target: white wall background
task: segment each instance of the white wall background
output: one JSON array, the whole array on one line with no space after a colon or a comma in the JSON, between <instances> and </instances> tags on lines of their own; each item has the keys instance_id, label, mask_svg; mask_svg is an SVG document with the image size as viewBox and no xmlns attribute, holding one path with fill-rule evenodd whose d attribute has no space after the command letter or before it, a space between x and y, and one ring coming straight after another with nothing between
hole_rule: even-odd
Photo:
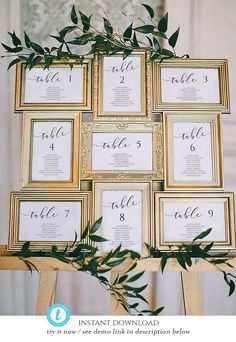
<instances>
[{"instance_id":1,"label":"white wall background","mask_svg":"<svg viewBox=\"0 0 236 342\"><path fill-rule=\"evenodd\" d=\"M144 1L134 0L132 6L128 0L115 1L111 0L100 0L94 1L80 0L0 0L0 41L8 43L6 32L14 29L18 34L24 30L37 41L47 41L47 36L68 23L70 8L73 3L79 4L81 9L88 13L96 13L102 15L104 9L110 17L111 21L116 23L118 29L131 21L129 15L138 17L142 12L138 4L143 2L151 4L156 11L157 17L164 9L169 12L169 28L172 33L179 25L181 29L177 51L179 55L187 53L196 58L228 58L230 71L231 105L231 115L224 115L223 122L224 160L225 170L225 190L236 191L236 96L234 95L236 86L236 47L235 43L236 21L236 0L149 0ZM0 143L0 244L6 244L8 231L8 215L9 195L10 191L19 189L21 133L21 115L13 115L14 81L14 70L7 72L8 59L1 59L0 64L0 106L1 110ZM78 273L61 273L58 282L57 301L64 303L70 307L73 314L95 315L109 314L109 301L107 296L99 286L86 275ZM38 283L38 275L29 276L29 272L17 272L0 271L0 315L26 315L35 313L36 299L36 294ZM150 289L147 294L154 306L163 304L166 308L164 314L169 315L175 315L182 314L182 299L180 293L180 283L179 274L167 273L162 276L153 274L145 276L150 285ZM216 272L201 274L205 315L236 315L236 294L228 299L226 287L221 276ZM120 18L121 11L126 11L127 17Z\"/></svg>"}]
</instances>

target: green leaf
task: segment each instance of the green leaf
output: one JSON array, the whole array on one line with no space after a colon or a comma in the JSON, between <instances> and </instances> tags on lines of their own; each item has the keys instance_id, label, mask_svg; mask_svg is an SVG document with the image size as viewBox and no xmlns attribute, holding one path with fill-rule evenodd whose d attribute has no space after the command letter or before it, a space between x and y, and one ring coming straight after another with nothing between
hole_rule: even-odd
<instances>
[{"instance_id":1,"label":"green leaf","mask_svg":"<svg viewBox=\"0 0 236 342\"><path fill-rule=\"evenodd\" d=\"M24 257L24 255L25 253L29 251L30 243L30 241L26 241L23 245L21 249L21 252Z\"/></svg>"},{"instance_id":2,"label":"green leaf","mask_svg":"<svg viewBox=\"0 0 236 342\"><path fill-rule=\"evenodd\" d=\"M33 49L33 50L42 55L44 55L44 49L39 45L37 43L31 42L31 46Z\"/></svg>"},{"instance_id":3,"label":"green leaf","mask_svg":"<svg viewBox=\"0 0 236 342\"><path fill-rule=\"evenodd\" d=\"M118 281L118 284L120 284L124 282L128 277L128 275L126 274L122 275L121 275Z\"/></svg>"},{"instance_id":4,"label":"green leaf","mask_svg":"<svg viewBox=\"0 0 236 342\"><path fill-rule=\"evenodd\" d=\"M130 255L132 259L140 259L141 257L141 256L138 252L132 251L130 251Z\"/></svg>"},{"instance_id":5,"label":"green leaf","mask_svg":"<svg viewBox=\"0 0 236 342\"><path fill-rule=\"evenodd\" d=\"M96 242L101 242L108 241L108 240L100 236L96 235L89 235L90 240Z\"/></svg>"},{"instance_id":6,"label":"green leaf","mask_svg":"<svg viewBox=\"0 0 236 342\"><path fill-rule=\"evenodd\" d=\"M157 309L153 311L152 311L151 315L154 316L156 316L160 314L164 309L164 307L161 307Z\"/></svg>"},{"instance_id":7,"label":"green leaf","mask_svg":"<svg viewBox=\"0 0 236 342\"><path fill-rule=\"evenodd\" d=\"M108 272L113 268L106 268L108 269L104 269L98 270L98 273L104 273Z\"/></svg>"},{"instance_id":8,"label":"green leaf","mask_svg":"<svg viewBox=\"0 0 236 342\"><path fill-rule=\"evenodd\" d=\"M88 223L86 227L81 236L81 240L85 239L88 235L90 228L90 223Z\"/></svg>"},{"instance_id":9,"label":"green leaf","mask_svg":"<svg viewBox=\"0 0 236 342\"><path fill-rule=\"evenodd\" d=\"M214 259L216 260L211 260L210 262L215 265L221 264L225 264L226 263L228 259Z\"/></svg>"},{"instance_id":10,"label":"green leaf","mask_svg":"<svg viewBox=\"0 0 236 342\"><path fill-rule=\"evenodd\" d=\"M212 228L211 228L207 229L207 230L202 232L197 236L193 239L193 242L197 240L203 239L204 238L209 235L212 230Z\"/></svg>"},{"instance_id":11,"label":"green leaf","mask_svg":"<svg viewBox=\"0 0 236 342\"><path fill-rule=\"evenodd\" d=\"M165 33L160 32L156 31L153 31L152 34L156 36L163 37L161 38L167 39L167 35L166 37Z\"/></svg>"},{"instance_id":12,"label":"green leaf","mask_svg":"<svg viewBox=\"0 0 236 342\"><path fill-rule=\"evenodd\" d=\"M108 262L112 256L113 252L113 250L109 251L107 255L105 257L102 262L102 264L106 264L107 260Z\"/></svg>"},{"instance_id":13,"label":"green leaf","mask_svg":"<svg viewBox=\"0 0 236 342\"><path fill-rule=\"evenodd\" d=\"M153 47L153 43L149 36L146 36L146 37L148 40L150 47Z\"/></svg>"},{"instance_id":14,"label":"green leaf","mask_svg":"<svg viewBox=\"0 0 236 342\"><path fill-rule=\"evenodd\" d=\"M133 50L129 49L125 49L123 52L123 59L125 59L131 54Z\"/></svg>"},{"instance_id":15,"label":"green leaf","mask_svg":"<svg viewBox=\"0 0 236 342\"><path fill-rule=\"evenodd\" d=\"M147 288L148 284L147 284L143 285L144 286L134 288L134 292L137 293L143 292L146 288Z\"/></svg>"},{"instance_id":16,"label":"green leaf","mask_svg":"<svg viewBox=\"0 0 236 342\"><path fill-rule=\"evenodd\" d=\"M28 58L26 62L26 67L30 65L32 61L35 56L35 53L31 53L28 57Z\"/></svg>"},{"instance_id":17,"label":"green leaf","mask_svg":"<svg viewBox=\"0 0 236 342\"><path fill-rule=\"evenodd\" d=\"M132 270L137 266L137 262L136 261L133 263L132 264L128 270L125 272L128 273Z\"/></svg>"},{"instance_id":18,"label":"green leaf","mask_svg":"<svg viewBox=\"0 0 236 342\"><path fill-rule=\"evenodd\" d=\"M34 57L29 66L30 68L30 70L35 66L39 64L42 58L41 56L37 56L35 57Z\"/></svg>"},{"instance_id":19,"label":"green leaf","mask_svg":"<svg viewBox=\"0 0 236 342\"><path fill-rule=\"evenodd\" d=\"M123 34L123 37L125 41L130 39L132 36L132 29L133 23L131 23L127 28Z\"/></svg>"},{"instance_id":20,"label":"green leaf","mask_svg":"<svg viewBox=\"0 0 236 342\"><path fill-rule=\"evenodd\" d=\"M182 253L177 253L176 256L176 258L181 267L185 269L186 270L187 270L185 260Z\"/></svg>"},{"instance_id":21,"label":"green leaf","mask_svg":"<svg viewBox=\"0 0 236 342\"><path fill-rule=\"evenodd\" d=\"M155 248L153 247L149 244L145 242L145 245L149 252L152 257L155 253Z\"/></svg>"},{"instance_id":22,"label":"green leaf","mask_svg":"<svg viewBox=\"0 0 236 342\"><path fill-rule=\"evenodd\" d=\"M148 5L146 4L142 4L142 6L144 6L148 12L150 16L151 20L154 16L154 12L152 8Z\"/></svg>"},{"instance_id":23,"label":"green leaf","mask_svg":"<svg viewBox=\"0 0 236 342\"><path fill-rule=\"evenodd\" d=\"M179 34L180 28L178 28L171 36L168 40L169 45L173 48L175 47Z\"/></svg>"},{"instance_id":24,"label":"green leaf","mask_svg":"<svg viewBox=\"0 0 236 342\"><path fill-rule=\"evenodd\" d=\"M159 22L157 27L160 32L165 33L167 31L168 23L168 13L166 13L165 16L162 17Z\"/></svg>"},{"instance_id":25,"label":"green leaf","mask_svg":"<svg viewBox=\"0 0 236 342\"><path fill-rule=\"evenodd\" d=\"M90 234L92 234L96 232L100 227L102 222L102 217L100 217L94 224L91 228L90 230Z\"/></svg>"},{"instance_id":26,"label":"green leaf","mask_svg":"<svg viewBox=\"0 0 236 342\"><path fill-rule=\"evenodd\" d=\"M120 250L122 246L121 244L119 245L118 246L114 251L113 250L112 257L117 257L119 254Z\"/></svg>"},{"instance_id":27,"label":"green leaf","mask_svg":"<svg viewBox=\"0 0 236 342\"><path fill-rule=\"evenodd\" d=\"M235 284L233 280L231 279L229 283L230 290L229 291L229 295L227 296L230 296L234 293L235 289Z\"/></svg>"},{"instance_id":28,"label":"green leaf","mask_svg":"<svg viewBox=\"0 0 236 342\"><path fill-rule=\"evenodd\" d=\"M105 284L108 284L110 282L107 280L108 279L103 276L100 276L98 277L99 281L100 281Z\"/></svg>"},{"instance_id":29,"label":"green leaf","mask_svg":"<svg viewBox=\"0 0 236 342\"><path fill-rule=\"evenodd\" d=\"M139 304L137 303L135 303L131 305L130 306L131 309L135 309Z\"/></svg>"},{"instance_id":30,"label":"green leaf","mask_svg":"<svg viewBox=\"0 0 236 342\"><path fill-rule=\"evenodd\" d=\"M184 255L184 258L188 266L191 267L192 265L192 261L190 256L186 253L182 254Z\"/></svg>"},{"instance_id":31,"label":"green leaf","mask_svg":"<svg viewBox=\"0 0 236 342\"><path fill-rule=\"evenodd\" d=\"M90 23L92 15L89 17L88 17L83 13L79 11L81 20L83 27L83 32L87 32L88 31L90 27Z\"/></svg>"},{"instance_id":32,"label":"green leaf","mask_svg":"<svg viewBox=\"0 0 236 342\"><path fill-rule=\"evenodd\" d=\"M161 47L158 41L154 36L153 38L153 42L154 50L157 52L159 52L161 48Z\"/></svg>"},{"instance_id":33,"label":"green leaf","mask_svg":"<svg viewBox=\"0 0 236 342\"><path fill-rule=\"evenodd\" d=\"M137 298L138 296L136 294L128 292L124 292L123 295L127 297L133 298Z\"/></svg>"},{"instance_id":34,"label":"green leaf","mask_svg":"<svg viewBox=\"0 0 236 342\"><path fill-rule=\"evenodd\" d=\"M152 33L155 27L152 25L144 25L134 28L134 30L140 33L145 33L147 34Z\"/></svg>"},{"instance_id":35,"label":"green leaf","mask_svg":"<svg viewBox=\"0 0 236 342\"><path fill-rule=\"evenodd\" d=\"M44 60L45 58L45 69L49 69L49 67L52 63L53 62L53 58L54 57L50 56L45 55ZM75 233L77 234L77 232ZM75 236L77 237L77 235Z\"/></svg>"},{"instance_id":36,"label":"green leaf","mask_svg":"<svg viewBox=\"0 0 236 342\"><path fill-rule=\"evenodd\" d=\"M91 41L94 41L94 38L92 33L86 33L84 34L79 37L74 39L74 40L66 42L69 44L76 45L84 45Z\"/></svg>"},{"instance_id":37,"label":"green leaf","mask_svg":"<svg viewBox=\"0 0 236 342\"><path fill-rule=\"evenodd\" d=\"M161 54L167 56L171 58L175 56L174 55L173 52L167 49L163 48L161 50Z\"/></svg>"},{"instance_id":38,"label":"green leaf","mask_svg":"<svg viewBox=\"0 0 236 342\"><path fill-rule=\"evenodd\" d=\"M66 34L75 30L76 28L77 30L77 26L68 26L64 28L59 32L60 37L64 38Z\"/></svg>"},{"instance_id":39,"label":"green leaf","mask_svg":"<svg viewBox=\"0 0 236 342\"><path fill-rule=\"evenodd\" d=\"M21 61L21 59L19 58L17 58L13 60L9 63L8 67L7 71L8 70L14 65Z\"/></svg>"},{"instance_id":40,"label":"green leaf","mask_svg":"<svg viewBox=\"0 0 236 342\"><path fill-rule=\"evenodd\" d=\"M134 31L133 37L133 41L131 43L132 46L135 47L139 47L139 45L136 34Z\"/></svg>"},{"instance_id":41,"label":"green leaf","mask_svg":"<svg viewBox=\"0 0 236 342\"><path fill-rule=\"evenodd\" d=\"M50 35L50 37L54 38L56 40L61 43L64 43L64 39L62 37L58 36ZM56 49L57 49L57 48L56 47Z\"/></svg>"},{"instance_id":42,"label":"green leaf","mask_svg":"<svg viewBox=\"0 0 236 342\"><path fill-rule=\"evenodd\" d=\"M204 248L204 252L207 253L210 251L214 244L214 242L210 242L212 243L206 245Z\"/></svg>"},{"instance_id":43,"label":"green leaf","mask_svg":"<svg viewBox=\"0 0 236 342\"><path fill-rule=\"evenodd\" d=\"M105 18L103 18L105 31L106 31L108 35L112 35L113 33L113 29L109 21Z\"/></svg>"},{"instance_id":44,"label":"green leaf","mask_svg":"<svg viewBox=\"0 0 236 342\"><path fill-rule=\"evenodd\" d=\"M168 259L168 255L166 254L165 253L161 259L161 268L162 274L164 270Z\"/></svg>"},{"instance_id":45,"label":"green leaf","mask_svg":"<svg viewBox=\"0 0 236 342\"><path fill-rule=\"evenodd\" d=\"M2 43L1 43L4 48L7 52L13 53L17 53L22 51L23 49L22 47L18 47L12 48Z\"/></svg>"},{"instance_id":46,"label":"green leaf","mask_svg":"<svg viewBox=\"0 0 236 342\"><path fill-rule=\"evenodd\" d=\"M148 304L149 304L147 300L140 294L136 293L137 298L141 299L143 301Z\"/></svg>"},{"instance_id":47,"label":"green leaf","mask_svg":"<svg viewBox=\"0 0 236 342\"><path fill-rule=\"evenodd\" d=\"M75 8L74 4L72 7L71 14L71 20L76 26L78 23L78 18Z\"/></svg>"},{"instance_id":48,"label":"green leaf","mask_svg":"<svg viewBox=\"0 0 236 342\"><path fill-rule=\"evenodd\" d=\"M151 55L150 60L152 61L158 58L159 58L160 54L159 53L155 53Z\"/></svg>"},{"instance_id":49,"label":"green leaf","mask_svg":"<svg viewBox=\"0 0 236 342\"><path fill-rule=\"evenodd\" d=\"M131 292L135 292L136 288L128 285L123 285L123 289L124 289Z\"/></svg>"},{"instance_id":50,"label":"green leaf","mask_svg":"<svg viewBox=\"0 0 236 342\"><path fill-rule=\"evenodd\" d=\"M31 42L29 36L27 35L25 31L24 32L24 38L27 49L28 48L32 47L31 46Z\"/></svg>"},{"instance_id":51,"label":"green leaf","mask_svg":"<svg viewBox=\"0 0 236 342\"><path fill-rule=\"evenodd\" d=\"M11 36L13 45L16 47L19 45L21 45L21 41L16 35L14 30L13 33L8 32L9 35Z\"/></svg>"},{"instance_id":52,"label":"green leaf","mask_svg":"<svg viewBox=\"0 0 236 342\"><path fill-rule=\"evenodd\" d=\"M119 265L124 262L125 259L126 261L126 258L122 258L120 259L115 261L109 262L106 263L107 266L111 267L115 267Z\"/></svg>"},{"instance_id":53,"label":"green leaf","mask_svg":"<svg viewBox=\"0 0 236 342\"><path fill-rule=\"evenodd\" d=\"M143 272L138 273L128 279L127 278L127 282L130 282L128 283L133 282L135 281L141 277L142 277L143 273L144 275L144 270Z\"/></svg>"}]
</instances>

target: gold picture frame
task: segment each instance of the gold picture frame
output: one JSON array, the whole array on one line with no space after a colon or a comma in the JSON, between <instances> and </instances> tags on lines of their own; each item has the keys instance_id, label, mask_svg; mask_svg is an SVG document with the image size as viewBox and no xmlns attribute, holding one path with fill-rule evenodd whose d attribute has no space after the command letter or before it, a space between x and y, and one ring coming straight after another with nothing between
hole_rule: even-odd
<instances>
[{"instance_id":1,"label":"gold picture frame","mask_svg":"<svg viewBox=\"0 0 236 342\"><path fill-rule=\"evenodd\" d=\"M117 247L120 243L123 249L131 249L139 253L143 256L148 256L148 252L144 243L151 243L153 237L151 217L152 207L152 182L121 182L117 181L113 182L103 181L93 181L93 215L94 221L102 217L102 222L99 234L110 240L100 245L101 254ZM105 224L108 231L103 234L104 226ZM140 227L140 235L136 230L139 225ZM141 247L137 249L134 247L135 243ZM114 192L114 199L112 203L112 192ZM104 192L107 192L106 197L105 196ZM118 242L114 240L118 238ZM107 209L107 214L104 213ZM136 208L137 213L134 212ZM102 248L104 244L106 247ZM127 238L126 243L124 240ZM140 223L134 221L136 220Z\"/></svg>"},{"instance_id":2,"label":"gold picture frame","mask_svg":"<svg viewBox=\"0 0 236 342\"><path fill-rule=\"evenodd\" d=\"M100 179L111 180L131 180L135 179L141 180L163 180L163 158L162 123L140 122L96 122L92 123L82 123L82 158L81 179L102 180ZM111 142L117 139L124 142L124 138L129 143L128 137L131 142L127 149L122 147L115 150L119 152L112 152L113 145ZM111 139L105 147L101 145L100 137L103 139ZM138 151L134 149L142 144L142 148ZM139 140L139 145L135 144L134 139ZM148 146L150 149L150 154L148 154ZM137 163L137 170L134 169ZM98 140L100 145L96 145ZM134 153L137 153L136 158ZM101 165L102 162L106 165ZM110 152L106 152L109 150L110 146ZM131 164L135 165L130 167Z\"/></svg>"},{"instance_id":3,"label":"gold picture frame","mask_svg":"<svg viewBox=\"0 0 236 342\"><path fill-rule=\"evenodd\" d=\"M178 193L154 192L154 199L155 213L154 217L155 227L155 246L161 250L169 250L169 246L175 246L184 243L191 243L193 239L203 231L212 228L210 234L203 240L203 244L209 242L214 242L213 250L232 250L236 248L235 235L234 198L234 193L225 193L221 192L215 193Z\"/></svg>"},{"instance_id":4,"label":"gold picture frame","mask_svg":"<svg viewBox=\"0 0 236 342\"><path fill-rule=\"evenodd\" d=\"M163 112L163 119L164 143L164 189L167 191L203 191L208 190L212 191L223 190L224 185L223 176L222 134L221 121L221 113L201 112L192 112Z\"/></svg>"},{"instance_id":5,"label":"gold picture frame","mask_svg":"<svg viewBox=\"0 0 236 342\"><path fill-rule=\"evenodd\" d=\"M80 151L81 133L81 112L23 112L22 146L21 159L21 189L55 188L80 188L80 163L81 155Z\"/></svg>"},{"instance_id":6,"label":"gold picture frame","mask_svg":"<svg viewBox=\"0 0 236 342\"><path fill-rule=\"evenodd\" d=\"M152 84L153 94L153 111L156 112L182 110L218 111L224 113L230 113L230 107L229 83L228 66L228 61L225 59L180 59L163 60L161 63L157 62L153 62ZM172 73L175 68L175 74ZM195 73L197 69L198 74Z\"/></svg>"},{"instance_id":7,"label":"gold picture frame","mask_svg":"<svg viewBox=\"0 0 236 342\"><path fill-rule=\"evenodd\" d=\"M94 81L93 114L95 120L120 120L118 119L127 120L151 120L151 114L152 110L151 101L151 65L148 53L142 49L138 51L132 52L130 56L123 60L123 54L119 53L109 56L102 54L95 55L94 60L94 73L93 77ZM126 76L123 76L125 70L132 62L132 58L140 58L140 86L139 93L132 96L131 91L135 92L135 88L133 82L135 82L135 86L137 86L137 75L132 76L127 86L126 83ZM112 69L106 71L116 70L112 81L104 80L104 61L112 61L119 58L118 65L112 66ZM122 96L123 101L126 96L126 109L120 108L124 106L124 100L121 107L119 100ZM137 104L132 100L131 95L136 101L140 99L140 108L136 108ZM113 95L110 87L111 83L115 86L115 91ZM104 105L104 98L111 102ZM107 87L107 96L106 97L104 83ZM112 106L118 110L111 110ZM118 77L122 79L118 82ZM137 66L133 71L138 68Z\"/></svg>"},{"instance_id":8,"label":"gold picture frame","mask_svg":"<svg viewBox=\"0 0 236 342\"><path fill-rule=\"evenodd\" d=\"M30 241L30 250L49 250L54 245L63 250L67 244L72 244L74 240L76 231L79 238L90 220L91 192L61 191L18 191L11 193L10 202L10 211L9 234L8 250L13 251L18 251L26 241ZM79 221L79 229L77 227Z\"/></svg>"},{"instance_id":9,"label":"gold picture frame","mask_svg":"<svg viewBox=\"0 0 236 342\"><path fill-rule=\"evenodd\" d=\"M50 65L49 69L45 69L45 64L41 62L36 66L30 70L26 66L26 62L19 62L16 67L15 98L15 111L32 110L30 111L47 110L75 110L92 111L92 58L88 59L84 59L82 64L77 61L71 60L62 60L54 62ZM29 87L27 89L26 74L29 73L33 73ZM73 72L79 81L74 83ZM56 68L57 72L53 75L52 70ZM78 91L81 90L80 98L78 100ZM38 69L42 72L38 75ZM59 73L61 68L62 77ZM66 97L70 98L65 102ZM58 82L63 82L64 79L65 84ZM73 68L70 67L73 63ZM59 85L54 85L58 83Z\"/></svg>"}]
</instances>

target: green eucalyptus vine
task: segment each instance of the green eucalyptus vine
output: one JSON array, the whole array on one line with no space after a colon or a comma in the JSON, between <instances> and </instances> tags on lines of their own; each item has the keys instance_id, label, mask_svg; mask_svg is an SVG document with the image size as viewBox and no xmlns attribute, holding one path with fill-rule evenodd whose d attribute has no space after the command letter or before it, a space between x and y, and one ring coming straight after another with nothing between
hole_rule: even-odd
<instances>
[{"instance_id":1,"label":"green eucalyptus vine","mask_svg":"<svg viewBox=\"0 0 236 342\"><path fill-rule=\"evenodd\" d=\"M148 14L146 22L141 18L142 25L134 27L133 22L125 29L122 35L115 33L112 25L108 18L102 17L104 30L102 31L93 26L92 19L92 15L88 16L80 11L78 13L74 5L72 8L70 17L72 24L61 29L56 36L50 35L56 42L58 46L44 47L37 43L32 41L25 31L23 42L16 34L14 30L13 33L8 32L12 41L12 46L1 43L7 54L0 57L17 57L10 62L8 69L20 61L25 61L27 66L31 69L39 63L45 63L45 68L48 68L54 60L66 59L68 61L72 59L81 63L87 55L92 55L99 52L108 55L112 55L118 52L123 54L124 59L134 51L142 48L150 53L150 60L169 58L177 58L175 48L179 34L180 27L169 37L167 36L168 22L168 12L158 22L154 22L154 11L148 4L142 4ZM74 47L81 47L87 45L90 47L88 53L73 53ZM168 42L170 49L163 48L160 43L160 39L164 39Z\"/></svg>"}]
</instances>

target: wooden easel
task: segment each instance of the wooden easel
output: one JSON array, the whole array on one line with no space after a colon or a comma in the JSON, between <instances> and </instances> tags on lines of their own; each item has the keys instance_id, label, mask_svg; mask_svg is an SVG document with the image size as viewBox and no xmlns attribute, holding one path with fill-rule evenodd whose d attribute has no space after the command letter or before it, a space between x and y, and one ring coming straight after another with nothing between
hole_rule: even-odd
<instances>
[{"instance_id":1,"label":"wooden easel","mask_svg":"<svg viewBox=\"0 0 236 342\"><path fill-rule=\"evenodd\" d=\"M172 272L181 272L182 291L184 308L185 315L202 315L202 306L201 291L199 277L199 272L212 271L216 270L213 265L209 264L207 261L201 260L197 263L193 260L193 264L188 271L183 270L175 259L169 259L166 266L165 271ZM57 279L58 271L77 271L71 266L53 258L42 257L40 258L35 257L29 259L37 268L40 272L37 306L36 311L36 315L45 315L48 307L54 303L56 291ZM0 246L0 270L27 270L27 265L17 257L12 256L7 252L5 246ZM160 259L150 258L138 261L135 271L138 272L144 271L151 272L161 272ZM115 299L111 296L110 307L110 315L128 315L121 305L117 303ZM118 275L125 272L130 266L132 261L128 261L121 266L116 267L111 273L112 280ZM236 270L236 257L232 257L230 259L230 263ZM232 270L227 265L223 265L224 270Z\"/></svg>"}]
</instances>

